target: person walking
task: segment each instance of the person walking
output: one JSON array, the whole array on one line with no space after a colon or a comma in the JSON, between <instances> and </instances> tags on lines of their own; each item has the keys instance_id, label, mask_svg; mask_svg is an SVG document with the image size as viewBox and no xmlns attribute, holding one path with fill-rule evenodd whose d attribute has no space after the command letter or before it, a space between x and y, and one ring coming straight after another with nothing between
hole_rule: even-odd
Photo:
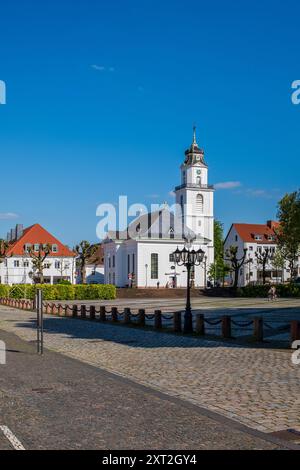
<instances>
[{"instance_id":1,"label":"person walking","mask_svg":"<svg viewBox=\"0 0 300 470\"><path fill-rule=\"evenodd\" d=\"M272 301L277 299L277 295L276 288L273 284L273 286L271 286L268 292L268 298L269 302L270 300Z\"/></svg>"}]
</instances>

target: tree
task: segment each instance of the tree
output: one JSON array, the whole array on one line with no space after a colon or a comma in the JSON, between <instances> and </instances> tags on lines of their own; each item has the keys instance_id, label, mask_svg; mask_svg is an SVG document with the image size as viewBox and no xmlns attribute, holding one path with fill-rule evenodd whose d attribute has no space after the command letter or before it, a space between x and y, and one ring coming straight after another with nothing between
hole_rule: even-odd
<instances>
[{"instance_id":1,"label":"tree","mask_svg":"<svg viewBox=\"0 0 300 470\"><path fill-rule=\"evenodd\" d=\"M94 255L98 247L97 245L91 245L88 241L83 240L79 244L75 246L74 251L76 253L77 257L77 265L80 271L82 284L86 284L86 265L89 258Z\"/></svg>"},{"instance_id":2,"label":"tree","mask_svg":"<svg viewBox=\"0 0 300 470\"><path fill-rule=\"evenodd\" d=\"M224 261L224 252L223 229L223 225L220 221L216 220L214 222L214 263L211 264L208 271L208 277L215 282L218 280L222 280L224 283L224 278L227 272L228 272L228 268Z\"/></svg>"},{"instance_id":3,"label":"tree","mask_svg":"<svg viewBox=\"0 0 300 470\"><path fill-rule=\"evenodd\" d=\"M0 263L4 262L4 261L7 256L7 255L9 248L9 243L2 239L0 239Z\"/></svg>"},{"instance_id":4,"label":"tree","mask_svg":"<svg viewBox=\"0 0 300 470\"><path fill-rule=\"evenodd\" d=\"M233 288L237 290L240 270L244 264L247 264L253 260L247 259L246 258L248 249L246 247L243 251L243 254L240 258L238 255L238 247L236 246L231 246L227 251L226 249L225 257L225 261L229 262L230 264L230 269L234 274L234 279Z\"/></svg>"},{"instance_id":5,"label":"tree","mask_svg":"<svg viewBox=\"0 0 300 470\"><path fill-rule=\"evenodd\" d=\"M268 247L262 250L259 250L255 252L255 256L257 261L257 264L262 266L262 271L263 285L267 284L266 283L266 269L269 262L271 258L272 252L270 248Z\"/></svg>"},{"instance_id":6,"label":"tree","mask_svg":"<svg viewBox=\"0 0 300 470\"><path fill-rule=\"evenodd\" d=\"M280 224L276 232L278 246L282 254L288 265L290 272L290 276L291 282L296 275L297 275L295 271L295 264L300 252L300 190L289 194L286 194L280 201L278 205L278 219Z\"/></svg>"},{"instance_id":7,"label":"tree","mask_svg":"<svg viewBox=\"0 0 300 470\"><path fill-rule=\"evenodd\" d=\"M273 257L272 258L272 266L273 268L276 272L276 277L278 280L278 271L281 271L281 279L283 282L283 273L285 264L285 260L280 249L278 248L277 248Z\"/></svg>"},{"instance_id":8,"label":"tree","mask_svg":"<svg viewBox=\"0 0 300 470\"><path fill-rule=\"evenodd\" d=\"M39 248L36 252L34 246L26 247L26 249L24 245L24 249L28 253L32 260L33 271L37 273L38 278L40 284L44 284L44 262L51 252L52 249L50 244L39 244Z\"/></svg>"}]
</instances>

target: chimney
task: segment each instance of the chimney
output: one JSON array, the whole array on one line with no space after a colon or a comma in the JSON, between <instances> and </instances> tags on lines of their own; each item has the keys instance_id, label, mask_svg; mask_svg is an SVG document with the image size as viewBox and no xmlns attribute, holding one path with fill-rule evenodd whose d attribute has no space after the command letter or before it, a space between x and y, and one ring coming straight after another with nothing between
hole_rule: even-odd
<instances>
[{"instance_id":1,"label":"chimney","mask_svg":"<svg viewBox=\"0 0 300 470\"><path fill-rule=\"evenodd\" d=\"M267 226L271 229L273 230L278 227L278 223L277 221L269 220L267 222Z\"/></svg>"},{"instance_id":2,"label":"chimney","mask_svg":"<svg viewBox=\"0 0 300 470\"><path fill-rule=\"evenodd\" d=\"M18 240L22 237L23 233L23 225L21 224L17 224L16 227L16 239Z\"/></svg>"}]
</instances>

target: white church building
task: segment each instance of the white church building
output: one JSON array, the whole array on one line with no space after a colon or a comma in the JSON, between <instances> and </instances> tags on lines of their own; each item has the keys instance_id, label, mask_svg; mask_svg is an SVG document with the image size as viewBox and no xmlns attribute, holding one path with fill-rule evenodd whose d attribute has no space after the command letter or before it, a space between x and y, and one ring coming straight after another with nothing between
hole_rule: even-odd
<instances>
[{"instance_id":1,"label":"white church building","mask_svg":"<svg viewBox=\"0 0 300 470\"><path fill-rule=\"evenodd\" d=\"M214 262L214 187L208 184L208 167L204 159L204 151L198 147L194 128L194 136L192 144L185 153L185 158L181 168L181 184L175 187L176 204L173 209L166 205L154 212L141 215L132 222L125 231L109 232L103 243L104 249L104 259L105 283L113 284L119 287L134 286L142 288L149 287L186 287L187 281L186 268L175 265L173 254L177 247L183 249L188 239L192 241L192 246L196 251L200 248L206 253L202 265L195 267L192 276L192 282L195 287L202 287L206 284L207 272L210 264Z\"/></svg>"}]
</instances>

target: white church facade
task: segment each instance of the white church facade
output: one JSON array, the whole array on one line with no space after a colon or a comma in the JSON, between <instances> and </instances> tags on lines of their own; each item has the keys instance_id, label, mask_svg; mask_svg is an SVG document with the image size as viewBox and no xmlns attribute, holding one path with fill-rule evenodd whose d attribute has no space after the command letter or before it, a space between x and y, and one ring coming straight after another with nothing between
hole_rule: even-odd
<instances>
[{"instance_id":1,"label":"white church facade","mask_svg":"<svg viewBox=\"0 0 300 470\"><path fill-rule=\"evenodd\" d=\"M173 254L177 247L183 249L188 239L194 250L202 249L205 253L203 264L195 267L192 273L192 284L196 287L205 287L208 267L214 262L214 187L208 184L208 168L204 159L204 151L198 147L194 130L194 136L192 144L185 153L185 159L181 167L181 184L175 188L176 203L173 211L166 204L155 212L141 215L132 222L124 232L109 232L103 243L104 249L104 259L105 283L113 284L119 287L125 287L133 285L140 288L155 287L186 287L187 281L186 268L175 265Z\"/></svg>"}]
</instances>

